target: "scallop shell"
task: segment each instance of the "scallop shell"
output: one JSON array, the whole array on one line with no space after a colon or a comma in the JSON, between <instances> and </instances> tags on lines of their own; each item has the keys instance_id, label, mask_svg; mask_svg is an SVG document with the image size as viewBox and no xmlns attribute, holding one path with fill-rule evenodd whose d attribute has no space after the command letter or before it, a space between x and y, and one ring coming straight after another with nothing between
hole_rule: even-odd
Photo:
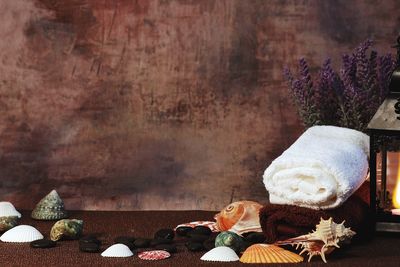
<instances>
[{"instance_id":1,"label":"scallop shell","mask_svg":"<svg viewBox=\"0 0 400 267\"><path fill-rule=\"evenodd\" d=\"M247 246L246 242L243 237L240 236L233 232L227 231L226 231L219 233L215 240L215 247L224 246L228 247L232 249L237 253L239 253L243 251Z\"/></svg>"},{"instance_id":2,"label":"scallop shell","mask_svg":"<svg viewBox=\"0 0 400 267\"><path fill-rule=\"evenodd\" d=\"M240 258L240 262L245 263L296 263L304 261L302 257L294 253L277 246L273 245L261 244L254 244L246 249L246 250Z\"/></svg>"},{"instance_id":3,"label":"scallop shell","mask_svg":"<svg viewBox=\"0 0 400 267\"><path fill-rule=\"evenodd\" d=\"M133 256L133 254L129 247L123 244L119 243L117 244L115 244L107 248L101 255L101 256L106 257L128 257Z\"/></svg>"},{"instance_id":4,"label":"scallop shell","mask_svg":"<svg viewBox=\"0 0 400 267\"><path fill-rule=\"evenodd\" d=\"M52 190L51 192L42 199L41 199L32 212L31 216L33 219L42 220L58 220L62 219L67 218L67 213L65 210L63 201L55 190Z\"/></svg>"},{"instance_id":5,"label":"scallop shell","mask_svg":"<svg viewBox=\"0 0 400 267\"><path fill-rule=\"evenodd\" d=\"M0 238L1 241L6 242L31 242L39 239L43 239L44 238L42 234L35 228L31 226L27 225L19 225L5 232Z\"/></svg>"},{"instance_id":6,"label":"scallop shell","mask_svg":"<svg viewBox=\"0 0 400 267\"><path fill-rule=\"evenodd\" d=\"M16 226L18 222L18 217L16 216L3 216L5 217L0 217L0 232L3 232L8 230Z\"/></svg>"},{"instance_id":7,"label":"scallop shell","mask_svg":"<svg viewBox=\"0 0 400 267\"><path fill-rule=\"evenodd\" d=\"M83 228L83 220L71 219L64 219L55 223L51 229L50 235L50 239L54 241L57 241L64 237L66 237L72 239L76 239L82 234Z\"/></svg>"},{"instance_id":8,"label":"scallop shell","mask_svg":"<svg viewBox=\"0 0 400 267\"><path fill-rule=\"evenodd\" d=\"M19 218L21 218L21 214L16 210L12 203L3 201L4 202L0 202L0 217L16 216Z\"/></svg>"},{"instance_id":9,"label":"scallop shell","mask_svg":"<svg viewBox=\"0 0 400 267\"><path fill-rule=\"evenodd\" d=\"M259 222L259 211L262 207L262 205L256 202L252 201L238 201L231 204L227 206L220 212L213 217L217 222L217 226L220 231L228 231L234 232L240 235L247 232L262 232L261 226Z\"/></svg>"},{"instance_id":10,"label":"scallop shell","mask_svg":"<svg viewBox=\"0 0 400 267\"><path fill-rule=\"evenodd\" d=\"M239 261L239 258L235 252L235 251L228 247L222 246L213 249L204 254L201 258L201 260L206 261L225 262Z\"/></svg>"}]
</instances>

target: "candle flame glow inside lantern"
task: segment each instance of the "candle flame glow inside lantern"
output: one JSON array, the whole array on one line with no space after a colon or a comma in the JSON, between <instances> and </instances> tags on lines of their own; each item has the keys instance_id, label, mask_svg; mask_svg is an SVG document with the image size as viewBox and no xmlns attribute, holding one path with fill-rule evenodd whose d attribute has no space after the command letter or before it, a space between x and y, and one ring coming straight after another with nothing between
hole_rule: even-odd
<instances>
[{"instance_id":1,"label":"candle flame glow inside lantern","mask_svg":"<svg viewBox=\"0 0 400 267\"><path fill-rule=\"evenodd\" d=\"M394 188L392 201L393 207L397 209L400 208L400 163L397 172L397 178L395 188ZM400 154L399 156L399 163L400 161Z\"/></svg>"}]
</instances>

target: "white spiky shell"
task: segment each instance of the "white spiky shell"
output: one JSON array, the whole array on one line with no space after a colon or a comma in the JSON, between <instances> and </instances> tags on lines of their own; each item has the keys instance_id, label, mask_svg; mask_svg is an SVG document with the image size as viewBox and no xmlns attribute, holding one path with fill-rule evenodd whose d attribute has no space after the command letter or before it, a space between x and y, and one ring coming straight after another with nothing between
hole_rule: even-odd
<instances>
[{"instance_id":1,"label":"white spiky shell","mask_svg":"<svg viewBox=\"0 0 400 267\"><path fill-rule=\"evenodd\" d=\"M133 254L129 247L123 244L117 243L119 244L115 244L107 248L101 255L101 256L106 257L128 257L133 256Z\"/></svg>"},{"instance_id":2,"label":"white spiky shell","mask_svg":"<svg viewBox=\"0 0 400 267\"><path fill-rule=\"evenodd\" d=\"M16 216L19 218L21 218L21 214L16 210L12 203L4 201L2 202L0 202L0 217L3 217Z\"/></svg>"},{"instance_id":3,"label":"white spiky shell","mask_svg":"<svg viewBox=\"0 0 400 267\"><path fill-rule=\"evenodd\" d=\"M27 225L19 225L5 232L0 238L1 241L6 242L19 242L21 243L26 242L30 242L44 238L42 234L35 228L33 226Z\"/></svg>"},{"instance_id":4,"label":"white spiky shell","mask_svg":"<svg viewBox=\"0 0 400 267\"><path fill-rule=\"evenodd\" d=\"M240 259L239 258L235 252L235 251L228 247L224 246L220 246L213 249L204 254L201 258L201 260L205 261L224 262L228 262L237 261Z\"/></svg>"},{"instance_id":5,"label":"white spiky shell","mask_svg":"<svg viewBox=\"0 0 400 267\"><path fill-rule=\"evenodd\" d=\"M325 220L321 218L320 223L316 225L316 229L311 233L283 241L279 241L274 244L279 245L284 245L288 244L295 245L302 248L300 255L306 252L309 256L308 262L313 256L317 255L321 256L322 260L326 263L325 254L329 254L336 248L340 248L340 244L350 241L351 239L356 233L349 228L344 227L344 221L339 224L335 223L332 218Z\"/></svg>"}]
</instances>

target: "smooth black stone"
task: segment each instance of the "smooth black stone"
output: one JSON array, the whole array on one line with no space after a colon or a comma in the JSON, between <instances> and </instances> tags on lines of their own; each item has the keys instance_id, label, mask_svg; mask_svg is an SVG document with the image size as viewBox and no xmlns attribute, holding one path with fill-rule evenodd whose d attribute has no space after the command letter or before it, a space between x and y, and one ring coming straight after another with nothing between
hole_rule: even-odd
<instances>
[{"instance_id":1,"label":"smooth black stone","mask_svg":"<svg viewBox=\"0 0 400 267\"><path fill-rule=\"evenodd\" d=\"M154 238L157 239L168 239L172 240L174 238L175 234L173 230L171 229L161 229L159 230L154 234Z\"/></svg>"},{"instance_id":2,"label":"smooth black stone","mask_svg":"<svg viewBox=\"0 0 400 267\"><path fill-rule=\"evenodd\" d=\"M156 246L162 244L171 244L173 241L170 239L165 239L157 238L150 241L150 246Z\"/></svg>"},{"instance_id":3,"label":"smooth black stone","mask_svg":"<svg viewBox=\"0 0 400 267\"><path fill-rule=\"evenodd\" d=\"M100 251L100 245L96 243L92 242L88 242L84 243L80 243L79 246L79 250L82 252L95 253Z\"/></svg>"},{"instance_id":4,"label":"smooth black stone","mask_svg":"<svg viewBox=\"0 0 400 267\"><path fill-rule=\"evenodd\" d=\"M215 239L208 239L204 241L203 244L204 248L208 251L214 248L215 248Z\"/></svg>"},{"instance_id":5,"label":"smooth black stone","mask_svg":"<svg viewBox=\"0 0 400 267\"><path fill-rule=\"evenodd\" d=\"M262 243L264 242L266 238L263 233L262 233L253 232L249 233L244 236L245 240L251 244L255 244Z\"/></svg>"},{"instance_id":6,"label":"smooth black stone","mask_svg":"<svg viewBox=\"0 0 400 267\"><path fill-rule=\"evenodd\" d=\"M150 244L151 240L149 239L142 238L138 238L133 242L135 243L133 243L135 247L140 248L146 248L150 246Z\"/></svg>"},{"instance_id":7,"label":"smooth black stone","mask_svg":"<svg viewBox=\"0 0 400 267\"><path fill-rule=\"evenodd\" d=\"M205 249L202 243L194 242L187 242L185 245L189 251L193 251L193 252L197 251L201 251L205 250Z\"/></svg>"},{"instance_id":8,"label":"smooth black stone","mask_svg":"<svg viewBox=\"0 0 400 267\"><path fill-rule=\"evenodd\" d=\"M51 240L45 239L39 239L41 240L37 240L30 242L30 246L33 248L51 248L56 246L56 242Z\"/></svg>"},{"instance_id":9,"label":"smooth black stone","mask_svg":"<svg viewBox=\"0 0 400 267\"><path fill-rule=\"evenodd\" d=\"M192 234L193 233L203 235L209 235L207 236L211 235L212 232L210 228L203 226L198 226L194 227Z\"/></svg>"},{"instance_id":10,"label":"smooth black stone","mask_svg":"<svg viewBox=\"0 0 400 267\"><path fill-rule=\"evenodd\" d=\"M210 238L209 237L208 235L202 235L193 233L193 231L188 234L189 240L193 242L197 242L201 243Z\"/></svg>"},{"instance_id":11,"label":"smooth black stone","mask_svg":"<svg viewBox=\"0 0 400 267\"><path fill-rule=\"evenodd\" d=\"M155 249L164 250L170 253L175 253L177 252L177 248L176 245L172 244L160 244L156 246L155 245Z\"/></svg>"},{"instance_id":12,"label":"smooth black stone","mask_svg":"<svg viewBox=\"0 0 400 267\"><path fill-rule=\"evenodd\" d=\"M99 245L100 247L101 245L101 241L96 238L97 237L93 235L89 235L84 237L83 237L79 239L79 244L90 243L95 243Z\"/></svg>"},{"instance_id":13,"label":"smooth black stone","mask_svg":"<svg viewBox=\"0 0 400 267\"><path fill-rule=\"evenodd\" d=\"M116 243L121 243L128 242L132 243L136 240L135 239L134 237L126 236L119 236L115 238L114 241Z\"/></svg>"},{"instance_id":14,"label":"smooth black stone","mask_svg":"<svg viewBox=\"0 0 400 267\"><path fill-rule=\"evenodd\" d=\"M183 227L178 227L176 230L176 234L180 236L186 236L189 232L193 231L193 228L188 226L181 226Z\"/></svg>"}]
</instances>

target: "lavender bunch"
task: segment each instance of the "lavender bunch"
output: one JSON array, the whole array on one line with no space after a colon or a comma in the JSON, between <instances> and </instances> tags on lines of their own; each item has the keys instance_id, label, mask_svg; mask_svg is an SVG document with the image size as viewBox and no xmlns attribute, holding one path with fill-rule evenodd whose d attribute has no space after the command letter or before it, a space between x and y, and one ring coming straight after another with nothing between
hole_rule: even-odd
<instances>
[{"instance_id":1,"label":"lavender bunch","mask_svg":"<svg viewBox=\"0 0 400 267\"><path fill-rule=\"evenodd\" d=\"M284 75L288 82L292 97L298 109L299 114L305 126L310 127L314 125L333 125L351 128L363 131L366 129L368 123L387 94L389 89L389 83L391 74L395 66L395 62L391 55L378 56L377 52L373 50L368 52L372 45L372 40L367 40L359 45L351 54L346 54L342 56L343 65L339 72L335 72L332 67L330 58L325 61L320 69L316 80L312 80L308 64L304 58L300 59L298 77L294 77L288 68L284 68Z\"/></svg>"}]
</instances>

